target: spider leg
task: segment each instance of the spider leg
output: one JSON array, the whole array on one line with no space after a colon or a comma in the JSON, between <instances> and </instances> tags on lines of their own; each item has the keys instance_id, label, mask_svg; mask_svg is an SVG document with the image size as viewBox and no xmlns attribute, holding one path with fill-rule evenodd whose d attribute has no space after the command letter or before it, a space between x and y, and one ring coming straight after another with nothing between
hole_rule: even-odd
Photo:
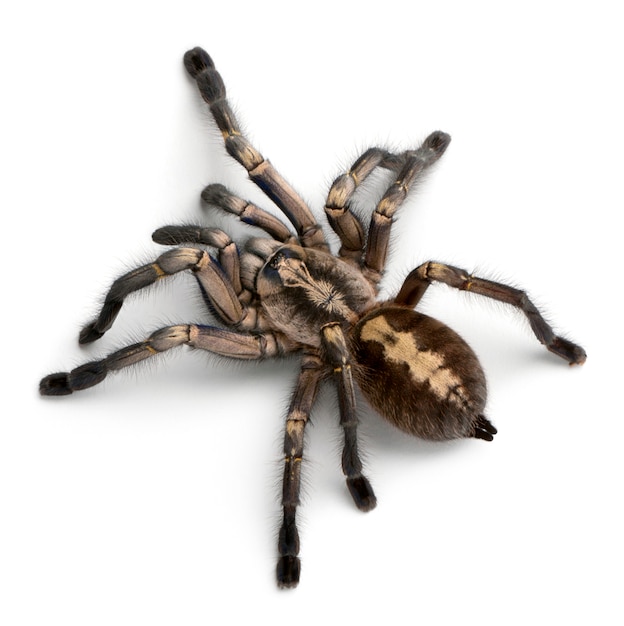
<instances>
[{"instance_id":1,"label":"spider leg","mask_svg":"<svg viewBox=\"0 0 624 626\"><path fill-rule=\"evenodd\" d=\"M218 262L205 251L197 248L174 248L159 256L154 263L142 266L127 273L116 280L106 296L101 310L97 318L82 329L79 338L81 344L89 343L98 339L111 327L120 310L126 297L130 294L152 284L165 277L187 270L193 270L203 291L208 297L215 310L224 321L232 325L240 325L248 311L238 298L234 288Z\"/></svg>"},{"instance_id":2,"label":"spider leg","mask_svg":"<svg viewBox=\"0 0 624 626\"><path fill-rule=\"evenodd\" d=\"M240 271L240 258L237 246L225 232L219 229L192 225L169 225L157 229L152 235L153 241L161 245L202 244L217 248L218 252L218 262L240 299L243 288L241 284Z\"/></svg>"},{"instance_id":3,"label":"spider leg","mask_svg":"<svg viewBox=\"0 0 624 626\"><path fill-rule=\"evenodd\" d=\"M185 324L165 327L153 333L144 341L123 348L100 360L87 363L71 371L52 374L41 379L39 390L42 395L67 395L93 386L103 381L108 373L130 366L155 355L184 344L235 359L252 360L280 356L295 349L293 344L281 336L269 333L263 334L244 334L215 327Z\"/></svg>"},{"instance_id":4,"label":"spider leg","mask_svg":"<svg viewBox=\"0 0 624 626\"><path fill-rule=\"evenodd\" d=\"M235 215L243 222L261 228L274 239L285 242L295 237L284 223L274 216L253 204L234 195L223 185L217 183L206 186L201 195L202 199L206 204L213 205L227 212Z\"/></svg>"},{"instance_id":5,"label":"spider leg","mask_svg":"<svg viewBox=\"0 0 624 626\"><path fill-rule=\"evenodd\" d=\"M536 337L549 351L566 360L572 365L585 363L586 354L583 348L564 338L557 336L525 292L510 286L476 277L464 270L450 265L430 261L419 266L408 275L394 301L395 303L414 307L432 282L440 282L460 290L480 294L498 301L510 304L524 313Z\"/></svg>"},{"instance_id":6,"label":"spider leg","mask_svg":"<svg viewBox=\"0 0 624 626\"><path fill-rule=\"evenodd\" d=\"M442 155L450 143L450 136L440 131L436 131L429 135L418 149L408 154L406 159L396 178L387 190L374 211L369 228L364 261L365 274L375 285L379 282L386 263L390 233L395 213L404 201L413 186L427 168L437 161Z\"/></svg>"},{"instance_id":7,"label":"spider leg","mask_svg":"<svg viewBox=\"0 0 624 626\"><path fill-rule=\"evenodd\" d=\"M300 571L300 560L298 556L300 547L299 536L296 524L296 509L300 502L301 461L303 456L304 432L317 392L320 381L324 375L324 367L316 355L307 354L304 358L296 387L292 397L286 420L284 447L285 460L282 495L283 519L279 534L278 545L279 558L276 570L278 585L282 587L295 587L299 581Z\"/></svg>"},{"instance_id":8,"label":"spider leg","mask_svg":"<svg viewBox=\"0 0 624 626\"><path fill-rule=\"evenodd\" d=\"M376 505L376 498L368 480L362 473L363 468L358 449L357 432L358 419L356 413L355 394L351 368L351 358L343 331L338 323L331 323L322 328L322 346L329 362L333 367L334 375L338 389L340 413L340 422L344 432L344 444L342 458L342 468L345 475L348 489L357 507L363 511L372 510Z\"/></svg>"},{"instance_id":9,"label":"spider leg","mask_svg":"<svg viewBox=\"0 0 624 626\"><path fill-rule=\"evenodd\" d=\"M365 235L363 226L360 220L351 210L351 199L358 188L376 168L381 167L388 169L398 170L404 160L404 155L394 155L382 148L372 147L365 151L354 163L349 170L335 179L328 193L325 208L325 212L329 223L340 239L342 245L338 255L343 258L352 258L359 262L365 243Z\"/></svg>"},{"instance_id":10,"label":"spider leg","mask_svg":"<svg viewBox=\"0 0 624 626\"><path fill-rule=\"evenodd\" d=\"M194 48L186 53L184 57L185 66L190 75L196 80L201 96L209 106L214 119L223 136L226 149L230 155L246 169L250 178L283 212L296 229L302 244L306 246L327 249L327 245L321 228L316 222L309 208L293 188L251 144L242 134L239 124L226 98L226 90L223 80L209 55L200 48Z\"/></svg>"}]
</instances>

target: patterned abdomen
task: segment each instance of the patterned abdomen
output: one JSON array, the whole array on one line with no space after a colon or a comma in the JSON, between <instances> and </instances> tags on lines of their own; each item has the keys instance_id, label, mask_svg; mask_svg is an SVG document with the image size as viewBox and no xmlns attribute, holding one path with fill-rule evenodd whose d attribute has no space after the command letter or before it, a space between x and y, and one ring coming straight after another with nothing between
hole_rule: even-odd
<instances>
[{"instance_id":1,"label":"patterned abdomen","mask_svg":"<svg viewBox=\"0 0 624 626\"><path fill-rule=\"evenodd\" d=\"M486 398L486 385L484 373L474 352L458 334L438 320L406 308L396 307L375 310L360 320L351 333L351 349L357 365L354 372L358 384L370 404L385 418L403 431L425 439L442 440L473 436L477 422L484 409Z\"/></svg>"}]
</instances>

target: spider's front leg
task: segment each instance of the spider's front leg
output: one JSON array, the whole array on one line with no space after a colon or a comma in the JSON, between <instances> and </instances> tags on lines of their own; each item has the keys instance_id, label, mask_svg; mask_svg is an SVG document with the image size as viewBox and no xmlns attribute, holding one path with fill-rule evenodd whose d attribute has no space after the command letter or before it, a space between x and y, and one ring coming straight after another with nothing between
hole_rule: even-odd
<instances>
[{"instance_id":1,"label":"spider's front leg","mask_svg":"<svg viewBox=\"0 0 624 626\"><path fill-rule=\"evenodd\" d=\"M586 352L582 347L562 337L557 336L524 291L507 285L476 277L463 269L446 264L430 261L419 266L408 275L394 302L398 304L414 307L422 297L432 282L440 282L460 290L478 294L512 305L524 313L537 339L551 352L568 361L570 365L583 364L586 359Z\"/></svg>"},{"instance_id":2,"label":"spider's front leg","mask_svg":"<svg viewBox=\"0 0 624 626\"><path fill-rule=\"evenodd\" d=\"M187 52L184 57L184 64L190 75L196 80L201 96L208 105L215 121L223 136L226 151L246 169L250 178L280 209L294 226L300 238L302 245L327 249L327 244L322 230L309 208L292 186L288 183L249 141L242 133L238 122L227 100L225 85L210 56L202 49L198 47Z\"/></svg>"},{"instance_id":3,"label":"spider's front leg","mask_svg":"<svg viewBox=\"0 0 624 626\"><path fill-rule=\"evenodd\" d=\"M369 511L376 507L376 497L368 480L362 473L363 467L358 450L357 431L358 421L356 413L355 393L351 367L351 356L348 349L346 339L340 324L332 323L323 327L321 341L326 358L333 367L334 376L338 387L340 414L340 422L344 432L344 444L342 458L342 468L345 475L348 489L357 507L363 511Z\"/></svg>"},{"instance_id":4,"label":"spider's front leg","mask_svg":"<svg viewBox=\"0 0 624 626\"><path fill-rule=\"evenodd\" d=\"M67 395L99 384L112 372L134 365L144 360L182 345L186 345L235 359L252 360L281 356L296 349L295 345L282 336L271 334L254 334L240 333L215 327L190 324L182 324L163 328L153 333L145 341L122 348L100 360L87 363L68 372L53 373L40 380L39 392L45 396Z\"/></svg>"}]
</instances>

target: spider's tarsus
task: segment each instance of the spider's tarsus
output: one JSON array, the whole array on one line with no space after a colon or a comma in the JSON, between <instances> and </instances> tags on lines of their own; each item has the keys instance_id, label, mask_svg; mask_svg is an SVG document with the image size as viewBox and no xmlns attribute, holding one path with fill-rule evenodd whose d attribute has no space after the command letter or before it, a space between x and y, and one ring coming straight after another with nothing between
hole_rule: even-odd
<instances>
[{"instance_id":1,"label":"spider's tarsus","mask_svg":"<svg viewBox=\"0 0 624 626\"><path fill-rule=\"evenodd\" d=\"M445 152L449 145L452 137L449 134L442 131L433 131L425 140L422 147L429 148L435 152L438 158Z\"/></svg>"},{"instance_id":2,"label":"spider's tarsus","mask_svg":"<svg viewBox=\"0 0 624 626\"><path fill-rule=\"evenodd\" d=\"M225 98L226 92L225 85L221 76L215 68L214 63L209 55L202 48L194 48L186 53L184 57L184 63L186 68L189 73L196 81L201 95L207 104L211 105Z\"/></svg>"},{"instance_id":3,"label":"spider's tarsus","mask_svg":"<svg viewBox=\"0 0 624 626\"><path fill-rule=\"evenodd\" d=\"M108 371L106 365L101 361L94 361L85 364L69 372L65 372L52 374L43 378L40 382L39 390L41 395L53 396L56 395L68 395L75 391L86 389L95 385L101 382L106 378Z\"/></svg>"},{"instance_id":4,"label":"spider's tarsus","mask_svg":"<svg viewBox=\"0 0 624 626\"><path fill-rule=\"evenodd\" d=\"M278 561L276 571L278 586L281 588L293 588L298 585L300 577L300 560L298 557L290 555L284 555Z\"/></svg>"},{"instance_id":5,"label":"spider's tarsus","mask_svg":"<svg viewBox=\"0 0 624 626\"><path fill-rule=\"evenodd\" d=\"M81 331L79 335L79 344L83 345L86 344L91 343L101 338L105 333L95 330L95 321L86 325Z\"/></svg>"},{"instance_id":6,"label":"spider's tarsus","mask_svg":"<svg viewBox=\"0 0 624 626\"><path fill-rule=\"evenodd\" d=\"M214 68L214 63L208 53L198 46L184 53L184 65L188 72L193 78L197 78L197 75L202 71L208 68Z\"/></svg>"},{"instance_id":7,"label":"spider's tarsus","mask_svg":"<svg viewBox=\"0 0 624 626\"><path fill-rule=\"evenodd\" d=\"M49 375L45 377L40 381L39 390L40 394L46 396L60 396L72 394L73 390L69 387L68 374L69 373L63 372Z\"/></svg>"},{"instance_id":8,"label":"spider's tarsus","mask_svg":"<svg viewBox=\"0 0 624 626\"><path fill-rule=\"evenodd\" d=\"M360 476L355 478L347 478L347 485L350 493L355 503L359 510L366 512L374 509L377 503L376 497L370 484L367 478L363 476Z\"/></svg>"},{"instance_id":9,"label":"spider's tarsus","mask_svg":"<svg viewBox=\"0 0 624 626\"><path fill-rule=\"evenodd\" d=\"M548 350L553 353L568 361L570 365L581 365L586 362L587 354L583 348L572 342L561 337L555 337L553 341L547 346Z\"/></svg>"},{"instance_id":10,"label":"spider's tarsus","mask_svg":"<svg viewBox=\"0 0 624 626\"><path fill-rule=\"evenodd\" d=\"M205 187L201 193L201 198L206 204L219 206L221 207L225 206L226 207L230 204L232 195L223 184L214 183Z\"/></svg>"}]
</instances>

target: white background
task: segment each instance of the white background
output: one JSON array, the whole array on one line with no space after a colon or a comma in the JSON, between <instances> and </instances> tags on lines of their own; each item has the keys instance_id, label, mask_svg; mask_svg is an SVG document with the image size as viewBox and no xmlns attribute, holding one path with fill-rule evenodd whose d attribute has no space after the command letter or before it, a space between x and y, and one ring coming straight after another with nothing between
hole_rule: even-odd
<instances>
[{"instance_id":1,"label":"white background","mask_svg":"<svg viewBox=\"0 0 624 626\"><path fill-rule=\"evenodd\" d=\"M621 20L616 2L378 2L318 2L300 9L269 2L86 3L57 0L4 7L0 21L2 205L2 412L0 424L0 622L9 626L40 624L243 624L265 619L296 624L344 623L493 624L622 624L622 440L620 300L623 124ZM262 203L239 166L226 160L218 135L180 59L195 44L208 49L225 79L231 99L254 142L319 212L329 183L369 144L406 149L440 127L454 139L435 172L401 211L385 291L392 294L410 269L432 257L525 287L558 329L583 344L590 356L584 368L571 368L539 346L518 313L441 287L431 289L422 307L464 334L483 361L491 387L488 414L500 431L492 444L473 440L434 445L405 438L362 407L363 446L380 505L372 514L360 514L349 499L339 467L340 438L333 392L323 392L307 437L304 504L301 508L302 580L297 591L278 591L274 585L275 538L279 521L281 426L298 362L233 365L184 349L69 398L39 399L36 385L42 376L98 357L169 322L205 321L191 278L183 276L128 302L110 334L93 347L78 349L76 336L116 275L159 254L149 235L159 225L201 220L243 233L233 219L202 215L198 194L208 182L222 182Z\"/></svg>"}]
</instances>

